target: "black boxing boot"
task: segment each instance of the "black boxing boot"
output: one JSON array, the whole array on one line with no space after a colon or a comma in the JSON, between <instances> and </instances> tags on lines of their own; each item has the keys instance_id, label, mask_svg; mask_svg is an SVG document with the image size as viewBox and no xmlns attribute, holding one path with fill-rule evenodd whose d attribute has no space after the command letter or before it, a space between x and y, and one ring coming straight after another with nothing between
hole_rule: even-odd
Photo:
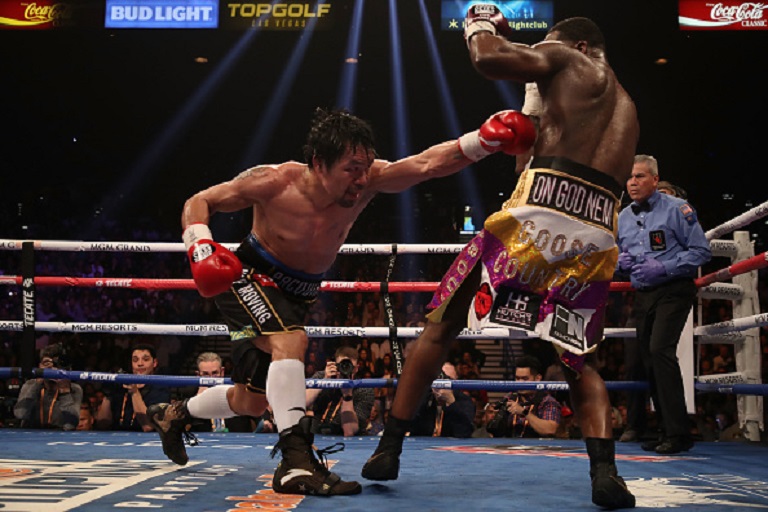
<instances>
[{"instance_id":1,"label":"black boxing boot","mask_svg":"<svg viewBox=\"0 0 768 512\"><path fill-rule=\"evenodd\" d=\"M399 470L399 457L402 451L402 445L405 436L410 429L410 421L406 421L390 416L383 432L382 437L374 453L363 466L361 474L366 479L379 481L394 480L398 478Z\"/></svg>"},{"instance_id":2,"label":"black boxing boot","mask_svg":"<svg viewBox=\"0 0 768 512\"><path fill-rule=\"evenodd\" d=\"M311 428L314 418L305 415L296 425L280 433L279 440L272 451L273 458L279 449L282 455L282 459L278 465L275 472L272 485L273 491L280 493L325 496L359 494L362 490L361 484L354 481L343 481L339 476L328 469L325 455L343 450L343 443L338 443L330 447L318 451L313 447L314 435ZM315 452L319 459L315 457Z\"/></svg>"},{"instance_id":3,"label":"black boxing boot","mask_svg":"<svg viewBox=\"0 0 768 512\"><path fill-rule=\"evenodd\" d=\"M635 508L635 498L628 489L623 479L618 475L615 463L615 444L613 439L586 438L586 446L590 461L590 473L592 484L592 500L594 504L607 509Z\"/></svg>"},{"instance_id":4,"label":"black boxing boot","mask_svg":"<svg viewBox=\"0 0 768 512\"><path fill-rule=\"evenodd\" d=\"M198 441L195 435L190 432L192 424L192 417L187 408L187 399L173 404L161 403L150 406L147 410L147 415L153 427L160 435L164 454L176 464L185 465L189 459L184 445L185 441L191 446L197 445Z\"/></svg>"}]
</instances>

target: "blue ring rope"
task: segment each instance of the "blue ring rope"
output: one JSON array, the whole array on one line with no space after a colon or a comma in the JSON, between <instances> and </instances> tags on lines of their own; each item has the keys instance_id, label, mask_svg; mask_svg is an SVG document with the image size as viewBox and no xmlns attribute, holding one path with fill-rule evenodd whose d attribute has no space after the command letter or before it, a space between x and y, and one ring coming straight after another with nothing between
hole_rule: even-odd
<instances>
[{"instance_id":1,"label":"blue ring rope","mask_svg":"<svg viewBox=\"0 0 768 512\"><path fill-rule=\"evenodd\" d=\"M160 386L210 386L234 383L227 377L172 376L166 375L140 375L136 374L76 371L36 368L27 374L17 367L0 367L0 378L19 377L55 379L67 379L73 381L86 381L119 384L150 384ZM567 382L546 381L530 382L478 380L456 380L438 379L433 382L433 387L443 389L508 391L523 390L544 390L553 391L568 390ZM348 388L370 388L393 387L397 386L397 379L373 378L375 379L306 379L307 388L321 389ZM607 389L634 390L647 390L647 383L639 381L606 382Z\"/></svg>"},{"instance_id":2,"label":"blue ring rope","mask_svg":"<svg viewBox=\"0 0 768 512\"><path fill-rule=\"evenodd\" d=\"M19 367L0 367L0 378L21 378L25 376L32 378L62 379L120 384L148 384L171 387L194 386L211 386L234 383L230 378L224 377L171 376L167 375L144 375L117 373L94 372L36 368L29 372L24 372ZM531 390L540 391L566 391L570 388L565 381L536 381L532 382L477 380L454 380L438 379L433 382L433 388L460 390L517 391ZM307 388L319 389L366 388L396 387L398 379L373 378L375 379L306 379ZM768 384L732 384L695 382L696 391L729 394L760 395L768 396ZM607 390L626 391L643 391L648 389L648 383L644 381L606 381Z\"/></svg>"}]
</instances>

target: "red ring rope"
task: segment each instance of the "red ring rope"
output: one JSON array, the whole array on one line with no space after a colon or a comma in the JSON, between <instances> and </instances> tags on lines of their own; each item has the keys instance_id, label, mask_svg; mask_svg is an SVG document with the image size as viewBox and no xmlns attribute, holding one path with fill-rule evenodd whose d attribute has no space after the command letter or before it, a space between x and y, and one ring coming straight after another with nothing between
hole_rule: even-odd
<instances>
[{"instance_id":1,"label":"red ring rope","mask_svg":"<svg viewBox=\"0 0 768 512\"><path fill-rule=\"evenodd\" d=\"M152 290L187 289L192 290L196 289L193 279L116 278L101 278L36 276L33 283L38 286L58 286L124 288ZM694 280L698 288L714 283L728 280L735 276L768 266L768 256L765 252ZM381 282L360 282L324 281L321 286L321 291L354 292L380 292ZM390 282L388 286L390 292L434 292L439 283L435 282ZM634 290L629 282L611 282L610 291L621 292ZM0 285L7 284L22 285L22 276L0 276Z\"/></svg>"}]
</instances>

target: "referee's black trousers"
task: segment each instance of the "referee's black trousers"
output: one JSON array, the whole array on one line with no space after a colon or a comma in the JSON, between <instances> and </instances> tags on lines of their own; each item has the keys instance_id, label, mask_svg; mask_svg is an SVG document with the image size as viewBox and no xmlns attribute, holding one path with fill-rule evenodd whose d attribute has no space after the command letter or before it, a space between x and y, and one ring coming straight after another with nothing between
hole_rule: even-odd
<instances>
[{"instance_id":1,"label":"referee's black trousers","mask_svg":"<svg viewBox=\"0 0 768 512\"><path fill-rule=\"evenodd\" d=\"M690 424L686 407L684 390L681 372L676 352L679 339L695 300L697 289L692 279L670 281L650 289L636 291L634 308L638 343L650 385L651 398L656 409L660 427L667 438L690 437Z\"/></svg>"}]
</instances>

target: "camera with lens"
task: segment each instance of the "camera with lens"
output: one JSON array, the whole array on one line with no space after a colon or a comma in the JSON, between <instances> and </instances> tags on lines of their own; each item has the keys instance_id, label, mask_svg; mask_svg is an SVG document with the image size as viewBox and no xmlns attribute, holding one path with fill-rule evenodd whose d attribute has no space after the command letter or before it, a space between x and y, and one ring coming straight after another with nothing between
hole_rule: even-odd
<instances>
[{"instance_id":1,"label":"camera with lens","mask_svg":"<svg viewBox=\"0 0 768 512\"><path fill-rule=\"evenodd\" d=\"M506 406L508 402L509 398L505 397L493 403L492 406L495 409L499 411L504 410L506 410Z\"/></svg>"},{"instance_id":2,"label":"camera with lens","mask_svg":"<svg viewBox=\"0 0 768 512\"><path fill-rule=\"evenodd\" d=\"M355 367L354 363L348 358L344 358L336 364L338 372L340 378L349 379L354 375Z\"/></svg>"},{"instance_id":3,"label":"camera with lens","mask_svg":"<svg viewBox=\"0 0 768 512\"><path fill-rule=\"evenodd\" d=\"M508 397L504 397L496 402L491 404L493 408L500 412L502 411L506 411L509 400L522 403L525 401L521 401L521 396L517 393L511 393Z\"/></svg>"},{"instance_id":4,"label":"camera with lens","mask_svg":"<svg viewBox=\"0 0 768 512\"><path fill-rule=\"evenodd\" d=\"M506 407L509 398L505 397L498 401L490 404L496 411L496 413L486 426L486 430L495 437L503 437L507 435L509 427L508 425L510 413L508 411Z\"/></svg>"},{"instance_id":5,"label":"camera with lens","mask_svg":"<svg viewBox=\"0 0 768 512\"><path fill-rule=\"evenodd\" d=\"M511 393L510 395L490 404L497 412L486 426L486 430L495 437L505 437L509 435L513 428L510 424L510 413L507 408L509 401L518 402L521 406L527 403L526 397L517 393Z\"/></svg>"},{"instance_id":6,"label":"camera with lens","mask_svg":"<svg viewBox=\"0 0 768 512\"><path fill-rule=\"evenodd\" d=\"M43 349L41 353L41 363L44 363L46 359L50 359L50 362L46 366L50 368L64 370L71 370L72 367L68 356L66 347L60 343L50 345Z\"/></svg>"}]
</instances>

